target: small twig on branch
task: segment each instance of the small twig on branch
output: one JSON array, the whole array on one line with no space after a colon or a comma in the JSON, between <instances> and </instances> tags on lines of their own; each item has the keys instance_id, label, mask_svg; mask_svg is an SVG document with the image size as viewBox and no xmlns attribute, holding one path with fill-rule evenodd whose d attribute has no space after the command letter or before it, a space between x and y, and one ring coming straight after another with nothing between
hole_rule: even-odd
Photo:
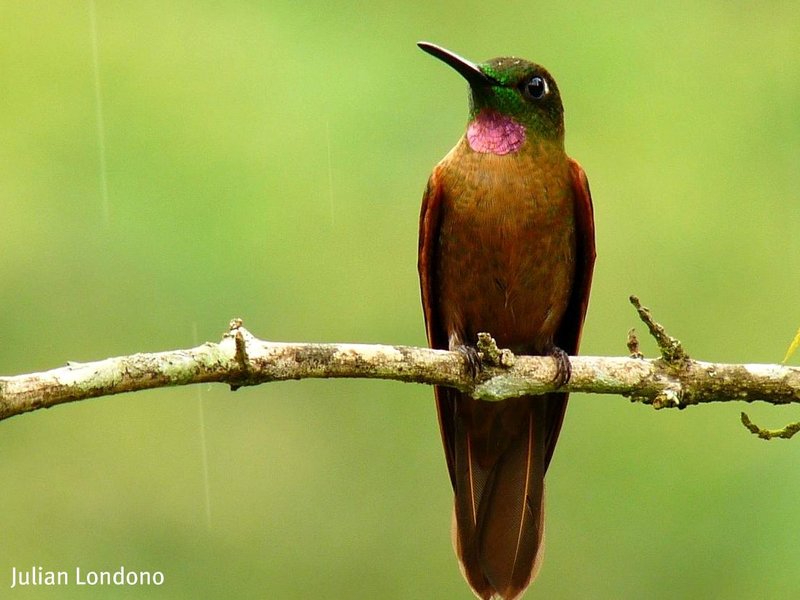
<instances>
[{"instance_id":1,"label":"small twig on branch","mask_svg":"<svg viewBox=\"0 0 800 600\"><path fill-rule=\"evenodd\" d=\"M232 335L235 343L235 349L234 358L240 370L240 379L246 379L249 368L249 360L244 335L245 331L249 334L243 327L243 320L240 318L235 318L229 322L229 331ZM241 386L232 381L229 384L232 391L236 391Z\"/></svg>"},{"instance_id":2,"label":"small twig on branch","mask_svg":"<svg viewBox=\"0 0 800 600\"><path fill-rule=\"evenodd\" d=\"M678 368L682 368L690 362L690 358L683 348L679 340L667 334L665 328L653 319L649 309L642 306L638 297L633 294L628 298L637 311L642 321L647 325L650 332L658 346L663 360L668 364Z\"/></svg>"},{"instance_id":3,"label":"small twig on branch","mask_svg":"<svg viewBox=\"0 0 800 600\"><path fill-rule=\"evenodd\" d=\"M627 340L626 344L630 354L631 358L641 359L645 357L640 351L640 349L638 337L634 328L631 328L628 332Z\"/></svg>"},{"instance_id":4,"label":"small twig on branch","mask_svg":"<svg viewBox=\"0 0 800 600\"><path fill-rule=\"evenodd\" d=\"M741 412L741 418L742 424L752 433L762 439L769 440L777 438L789 439L800 431L800 422L791 423L777 430L770 430L762 428L753 423L745 412Z\"/></svg>"},{"instance_id":5,"label":"small twig on branch","mask_svg":"<svg viewBox=\"0 0 800 600\"><path fill-rule=\"evenodd\" d=\"M118 357L89 363L69 363L64 367L45 372L0 378L0 420L22 413L79 400L153 388L211 382L227 383L232 389L274 381L309 378L374 378L455 387L483 400L498 400L523 395L534 395L553 391L556 366L552 357L515 356L506 350L498 350L490 336L480 338L485 363L477 378L472 377L461 353L406 346L347 344L280 343L258 340L235 319L220 343L206 343L195 348ZM718 364L687 360L680 368L661 359L652 360L626 357L581 357L571 357L572 373L570 381L560 389L564 391L622 395L657 408L677 407L728 400L761 401L777 404L800 403L800 368L775 365Z\"/></svg>"},{"instance_id":6,"label":"small twig on branch","mask_svg":"<svg viewBox=\"0 0 800 600\"><path fill-rule=\"evenodd\" d=\"M498 348L496 341L488 333L482 332L478 334L477 347L482 364L504 367L512 367L517 357L509 350Z\"/></svg>"}]
</instances>

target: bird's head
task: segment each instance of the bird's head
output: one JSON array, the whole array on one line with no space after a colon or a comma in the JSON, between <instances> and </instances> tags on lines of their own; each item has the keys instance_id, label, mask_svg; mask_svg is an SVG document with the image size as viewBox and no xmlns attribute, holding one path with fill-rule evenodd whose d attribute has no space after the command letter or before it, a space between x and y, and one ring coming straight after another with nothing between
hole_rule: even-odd
<instances>
[{"instance_id":1,"label":"bird's head","mask_svg":"<svg viewBox=\"0 0 800 600\"><path fill-rule=\"evenodd\" d=\"M493 58L483 63L474 63L436 45L419 41L419 48L438 58L459 72L469 83L471 92L470 109L470 119L472 123L483 115L495 115L501 118L507 118L524 127L526 135L550 140L563 141L564 131L563 108L558 88L554 79L544 67L523 59L512 57Z\"/></svg>"}]
</instances>

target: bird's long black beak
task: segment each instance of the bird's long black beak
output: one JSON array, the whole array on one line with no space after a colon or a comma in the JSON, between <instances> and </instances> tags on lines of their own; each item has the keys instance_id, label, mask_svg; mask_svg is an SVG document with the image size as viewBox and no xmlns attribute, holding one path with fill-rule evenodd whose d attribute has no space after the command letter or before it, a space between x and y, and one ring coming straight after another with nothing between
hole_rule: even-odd
<instances>
[{"instance_id":1,"label":"bird's long black beak","mask_svg":"<svg viewBox=\"0 0 800 600\"><path fill-rule=\"evenodd\" d=\"M421 41L417 45L424 51L441 60L453 68L458 72L468 81L471 86L486 86L499 85L498 81L486 74L474 63L450 51L432 43Z\"/></svg>"}]
</instances>

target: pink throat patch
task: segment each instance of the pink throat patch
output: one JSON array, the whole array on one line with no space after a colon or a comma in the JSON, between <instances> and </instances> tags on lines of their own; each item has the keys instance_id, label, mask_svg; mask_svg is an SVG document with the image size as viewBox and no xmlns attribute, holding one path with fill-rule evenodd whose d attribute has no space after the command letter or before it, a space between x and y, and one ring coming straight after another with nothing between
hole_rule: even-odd
<instances>
[{"instance_id":1,"label":"pink throat patch","mask_svg":"<svg viewBox=\"0 0 800 600\"><path fill-rule=\"evenodd\" d=\"M525 128L520 124L510 117L491 111L481 111L468 126L467 137L470 146L475 152L503 155L517 151L525 141Z\"/></svg>"}]
</instances>

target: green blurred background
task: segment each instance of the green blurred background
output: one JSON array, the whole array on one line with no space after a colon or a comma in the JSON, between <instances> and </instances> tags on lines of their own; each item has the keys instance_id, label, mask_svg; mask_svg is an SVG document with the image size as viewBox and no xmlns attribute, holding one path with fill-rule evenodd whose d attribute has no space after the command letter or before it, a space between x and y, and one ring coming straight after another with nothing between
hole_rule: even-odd
<instances>
[{"instance_id":1,"label":"green blurred background","mask_svg":"<svg viewBox=\"0 0 800 600\"><path fill-rule=\"evenodd\" d=\"M738 362L778 362L800 322L800 4L727 2L526 3L164 2L97 2L94 23L89 1L1 1L0 13L0 374L17 374L115 355L192 346L218 337L236 315L260 338L289 341L351 341L424 345L415 262L418 209L427 174L464 131L466 86L456 74L415 47L417 39L432 40L476 60L512 53L542 62L557 76L567 110L567 147L589 174L597 210L598 262L583 346L584 354L624 355L626 330L638 324L626 296L636 292L697 359ZM449 545L451 497L430 388L385 382L331 380L273 384L231 393L221 386L168 389L77 403L0 422L0 598L471 598ZM737 423L743 406L763 426L798 419L798 410L730 404L659 413L617 397L574 396L548 478L548 554L528 598L796 598L800 566L800 442L761 442ZM11 569L39 565L49 569L149 569L167 574L162 588L8 590ZM102 108L102 134L98 134L97 76Z\"/></svg>"}]
</instances>

